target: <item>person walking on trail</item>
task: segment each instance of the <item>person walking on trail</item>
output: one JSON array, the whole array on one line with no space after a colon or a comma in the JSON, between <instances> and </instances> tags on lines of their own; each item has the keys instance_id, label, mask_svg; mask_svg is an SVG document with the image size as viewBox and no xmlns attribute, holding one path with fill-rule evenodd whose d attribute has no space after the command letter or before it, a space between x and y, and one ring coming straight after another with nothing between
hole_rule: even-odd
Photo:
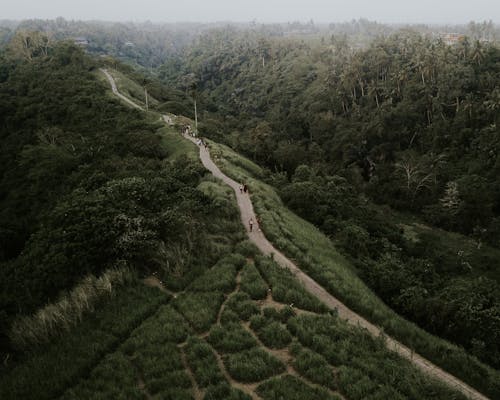
<instances>
[{"instance_id":1,"label":"person walking on trail","mask_svg":"<svg viewBox=\"0 0 500 400\"><path fill-rule=\"evenodd\" d=\"M248 189L248 187L245 183L243 186L243 189L244 193L247 193Z\"/></svg>"},{"instance_id":2,"label":"person walking on trail","mask_svg":"<svg viewBox=\"0 0 500 400\"><path fill-rule=\"evenodd\" d=\"M239 187L240 193L243 193L243 186L241 183Z\"/></svg>"},{"instance_id":3,"label":"person walking on trail","mask_svg":"<svg viewBox=\"0 0 500 400\"><path fill-rule=\"evenodd\" d=\"M249 231L252 232L253 230L253 220L254 219L250 218L249 223Z\"/></svg>"},{"instance_id":4,"label":"person walking on trail","mask_svg":"<svg viewBox=\"0 0 500 400\"><path fill-rule=\"evenodd\" d=\"M261 220L259 216L257 216L256 219L257 226L259 233L261 230L260 226L261 224Z\"/></svg>"}]
</instances>

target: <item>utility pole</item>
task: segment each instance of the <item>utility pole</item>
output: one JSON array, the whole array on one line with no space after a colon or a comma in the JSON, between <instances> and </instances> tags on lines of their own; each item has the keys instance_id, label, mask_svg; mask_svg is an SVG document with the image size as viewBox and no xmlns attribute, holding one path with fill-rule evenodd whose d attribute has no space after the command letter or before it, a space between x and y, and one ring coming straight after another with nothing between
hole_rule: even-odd
<instances>
[{"instance_id":1,"label":"utility pole","mask_svg":"<svg viewBox=\"0 0 500 400\"><path fill-rule=\"evenodd\" d=\"M194 99L194 104L195 120L195 132L197 136L198 130L198 124L197 111L197 107L196 96Z\"/></svg>"},{"instance_id":2,"label":"utility pole","mask_svg":"<svg viewBox=\"0 0 500 400\"><path fill-rule=\"evenodd\" d=\"M145 86L145 97L146 111L148 111L148 96L147 89Z\"/></svg>"}]
</instances>

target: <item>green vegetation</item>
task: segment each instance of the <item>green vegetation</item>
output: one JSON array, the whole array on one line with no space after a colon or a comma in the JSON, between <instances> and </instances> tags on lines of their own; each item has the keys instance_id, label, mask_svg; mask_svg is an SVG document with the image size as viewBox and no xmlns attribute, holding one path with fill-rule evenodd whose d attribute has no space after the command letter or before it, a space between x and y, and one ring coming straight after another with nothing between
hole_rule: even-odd
<instances>
[{"instance_id":1,"label":"green vegetation","mask_svg":"<svg viewBox=\"0 0 500 400\"><path fill-rule=\"evenodd\" d=\"M285 376L269 380L260 385L257 389L258 394L265 400L285 399L290 400L301 400L305 399L312 400L338 400L339 396L332 395L322 388L312 387L308 385L301 380L295 377L286 374Z\"/></svg>"},{"instance_id":2,"label":"green vegetation","mask_svg":"<svg viewBox=\"0 0 500 400\"><path fill-rule=\"evenodd\" d=\"M139 400L143 399L143 395L140 390L136 387L136 372L128 359L121 353L114 353L106 356L103 360L91 373L89 378L66 392L60 399L63 400L82 400L92 398L96 398L95 388L99 386L100 390L98 399L112 398L122 400ZM109 382L113 382L112 386Z\"/></svg>"},{"instance_id":3,"label":"green vegetation","mask_svg":"<svg viewBox=\"0 0 500 400\"><path fill-rule=\"evenodd\" d=\"M222 353L230 353L242 351L256 346L257 342L251 334L242 327L240 323L228 322L230 323L225 323L221 326L215 326L213 327L207 340L218 351Z\"/></svg>"},{"instance_id":4,"label":"green vegetation","mask_svg":"<svg viewBox=\"0 0 500 400\"><path fill-rule=\"evenodd\" d=\"M336 377L333 369L328 364L324 357L306 348L304 348L297 344L296 344L290 348L295 358L292 366L302 375L310 381L333 390L337 389Z\"/></svg>"},{"instance_id":5,"label":"green vegetation","mask_svg":"<svg viewBox=\"0 0 500 400\"><path fill-rule=\"evenodd\" d=\"M218 400L222 399L229 400L251 400L250 396L237 389L232 388L229 384L220 384L216 386L209 386L205 394L204 400Z\"/></svg>"},{"instance_id":6,"label":"green vegetation","mask_svg":"<svg viewBox=\"0 0 500 400\"><path fill-rule=\"evenodd\" d=\"M156 289L137 286L118 288L114 296L109 299L104 306L97 308L95 312L83 320L76 329L49 344L33 350L24 356L24 359L10 370L3 372L0 381L0 399L27 399L40 400L56 398L79 379L94 368L105 355L111 352L146 318L154 314L159 305L167 301L167 297ZM117 379L123 379L129 373L117 367Z\"/></svg>"},{"instance_id":7,"label":"green vegetation","mask_svg":"<svg viewBox=\"0 0 500 400\"><path fill-rule=\"evenodd\" d=\"M260 313L259 307L252 301L249 295L243 292L238 292L230 296L225 305L225 308L229 311L231 311L237 315L240 319L245 321L249 320L251 316Z\"/></svg>"},{"instance_id":8,"label":"green vegetation","mask_svg":"<svg viewBox=\"0 0 500 400\"><path fill-rule=\"evenodd\" d=\"M431 335L399 316L387 307L359 278L356 269L334 246L332 241L311 224L297 216L285 207L274 189L260 180L259 176L255 176L229 162L229 158L242 158L225 146L221 145L214 146L219 158L219 165L225 173L237 180L247 182L252 192L252 200L257 213L262 220L261 226L269 240L290 258L296 261L300 267L327 290L353 309L382 327L389 334L394 336L404 343L446 370L493 397L500 393L500 389L496 383L500 381L500 373L483 364L460 348ZM267 280L266 271L280 271L279 267L259 269L259 262L255 262L263 277ZM294 305L302 309L299 302ZM276 294L273 289L273 295L276 300ZM263 177L265 172L259 170ZM389 273L386 278L391 279ZM280 284L280 279L275 283Z\"/></svg>"},{"instance_id":9,"label":"green vegetation","mask_svg":"<svg viewBox=\"0 0 500 400\"><path fill-rule=\"evenodd\" d=\"M215 356L211 347L204 341L195 337L190 337L185 349L189 365L195 377L197 383L201 388L205 388L211 385L217 385L226 381L219 367Z\"/></svg>"},{"instance_id":10,"label":"green vegetation","mask_svg":"<svg viewBox=\"0 0 500 400\"><path fill-rule=\"evenodd\" d=\"M63 296L57 303L51 304L39 309L34 316L22 317L14 321L9 333L10 340L17 349L25 349L35 345L47 344L54 335L62 335L68 331L75 325L81 321L85 314L93 311L100 302L113 295L117 287L131 283L134 278L132 271L125 269L113 269L105 272L98 278L91 275L87 277L73 289L67 296Z\"/></svg>"},{"instance_id":11,"label":"green vegetation","mask_svg":"<svg viewBox=\"0 0 500 400\"><path fill-rule=\"evenodd\" d=\"M144 85L159 104L151 102L157 110L192 108L187 96L110 59L94 60L70 44L43 44L46 33L19 32L0 56L0 161L3 167L0 180L0 264L0 350L2 354L0 393L2 399L158 398L179 400L196 398L193 377L203 398L248 400L247 394L230 386L234 381L253 383L263 398L335 399L335 389L347 400L398 398L463 398L417 371L414 366L387 350L383 341L341 321L272 260L261 256L245 238L231 190L212 177L206 177L197 157L197 149L159 119L159 113L134 111L113 98L97 67L105 65L120 78L119 86L131 96L141 97ZM340 148L319 131L319 122L311 118L309 144L300 139L301 106L277 123L294 102L292 90L279 95L286 101L277 108L270 91L268 109L259 115L259 102L238 105L248 115L255 114L251 131L234 122L234 104L210 105L202 129L214 137L230 126L227 140L277 172L272 173L212 142L212 155L231 158L218 160L240 180L248 183L266 234L328 289L375 318L419 348L431 349L427 336L394 315L360 282L358 274L379 292L383 288L395 293L398 289L376 279L389 271L402 282L411 270L415 291L405 293L403 309L417 311L414 294L427 287L418 262L398 272L388 255L400 254L405 264L424 247L434 265L443 260L440 277L454 268L452 236L447 236L447 246L429 247L430 238L408 217L396 230L390 209L384 224L371 199L396 206L378 193L371 176L367 184L356 179L356 164L339 165L336 154L319 153L318 147L338 152ZM296 80L297 96L315 96L320 107L328 96L316 96L316 76L328 76L326 68L313 69L304 88L303 72L294 61L294 38L279 52L290 69L276 85ZM461 373L496 396L496 374L446 345L439 355L454 367L463 362ZM368 115L374 106L365 98L346 101L350 122L338 114L338 103L329 104L338 139L353 144L344 129L358 130L352 108L356 100ZM438 186L435 193L417 193L410 208L416 214L439 216L442 210L427 207L440 196ZM335 234L335 242L348 258L341 256L318 230L284 209L277 194L259 179L273 183L287 204L328 234ZM194 74L180 79L182 90L198 90L200 104L207 100L207 81L197 85ZM472 288L464 283L439 293L447 304ZM474 293L480 316L488 299L483 293L489 284L478 280ZM494 249L488 248L483 270L474 272L479 280L484 270L495 278ZM417 161L423 161L427 132L417 132ZM459 214L483 222L466 198ZM447 204L453 204L455 189L463 194L463 181L446 188ZM453 219L434 222L446 228L466 232L466 224L451 226ZM388 168L402 162L406 149L392 160L376 161ZM464 173L447 169L448 177L437 177L437 185ZM262 71L255 93L267 85L268 71ZM157 289L144 286L141 277L153 275ZM211 69L218 54L206 61L206 76L218 74ZM164 69L164 76L185 72L180 64L177 71ZM233 92L228 86L212 94L216 96ZM310 117L314 117L310 102L302 102ZM472 131L483 129L482 113ZM458 308L469 319L466 300ZM297 377L279 376L292 367ZM254 385L244 385L243 389L253 395ZM219 122L217 113L227 113L227 119ZM400 295L386 297L396 302L404 299ZM392 172L381 171L379 177L392 177ZM176 120L178 124L191 123L183 117ZM276 135L277 124L287 129ZM318 207L303 206L312 199ZM235 92L234 100L248 95ZM461 257L466 269L470 258ZM482 183L472 180L475 191ZM302 44L306 50L315 40ZM232 63L223 68L230 74ZM454 279L467 278L459 272ZM483 178L493 184L492 175Z\"/></svg>"},{"instance_id":12,"label":"green vegetation","mask_svg":"<svg viewBox=\"0 0 500 400\"><path fill-rule=\"evenodd\" d=\"M498 261L500 245L499 111L500 49L498 42L479 40L474 22L468 36L451 47L434 34L418 34L418 28L380 36L365 46L352 46L353 36L325 35L283 37L273 35L263 28L250 31L222 28L206 35L164 65L165 80L182 88L187 77L196 81L198 97L206 110L201 134L225 143L258 163L260 167L234 154L227 157L232 174L248 184L252 194L262 188L251 178L261 178L275 187L279 196L287 206L331 238L341 253L334 262L352 266L359 277L391 308L429 332L463 347L467 353L496 368L500 368L500 272ZM314 268L303 265L301 258L316 257L315 247L330 247L329 242L308 246L307 240L292 240L294 222L273 205L275 197L267 191L261 194L270 207L257 207L265 231L280 249L285 249L290 239L298 249L286 253L310 271ZM356 300L362 294L341 287L333 290L350 305L401 338L407 334L388 327L389 321ZM418 232L418 241L409 241L404 236L405 225L417 226L424 223L435 233ZM435 349L427 348L419 351L437 358ZM464 235L461 240L454 240L453 233ZM425 339L410 338L412 344ZM278 215L265 215L266 209Z\"/></svg>"},{"instance_id":13,"label":"green vegetation","mask_svg":"<svg viewBox=\"0 0 500 400\"><path fill-rule=\"evenodd\" d=\"M205 292L214 291L221 291L225 293L231 292L235 286L235 280L238 266L239 268L244 262L243 256L233 255L222 259L219 262L200 277L196 279L186 288L191 291Z\"/></svg>"},{"instance_id":14,"label":"green vegetation","mask_svg":"<svg viewBox=\"0 0 500 400\"><path fill-rule=\"evenodd\" d=\"M268 287L266 283L262 278L253 263L248 263L243 269L241 274L241 278L240 287L242 291L248 293L253 300L258 300L263 299L267 296L268 292Z\"/></svg>"},{"instance_id":15,"label":"green vegetation","mask_svg":"<svg viewBox=\"0 0 500 400\"><path fill-rule=\"evenodd\" d=\"M281 267L271 260L260 256L256 260L256 265L262 275L270 285L273 298L277 301L303 309L315 312L327 312L328 308L315 297L305 290L301 284L295 280L291 272Z\"/></svg>"},{"instance_id":16,"label":"green vegetation","mask_svg":"<svg viewBox=\"0 0 500 400\"><path fill-rule=\"evenodd\" d=\"M285 369L285 365L267 352L259 348L253 348L237 353L231 354L224 356L224 363L231 377L241 382L257 382L275 375L282 373Z\"/></svg>"},{"instance_id":17,"label":"green vegetation","mask_svg":"<svg viewBox=\"0 0 500 400\"><path fill-rule=\"evenodd\" d=\"M292 340L292 336L281 323L271 319L258 315L260 316L253 316L250 321L250 326L252 330L254 330L259 338L268 348L281 349L287 346Z\"/></svg>"},{"instance_id":18,"label":"green vegetation","mask_svg":"<svg viewBox=\"0 0 500 400\"><path fill-rule=\"evenodd\" d=\"M361 399L381 386L388 385L406 397L415 399L426 398L435 398L460 399L465 398L442 385L428 379L421 374L415 374L413 366L386 348L383 338L373 338L368 332L349 325L336 317L326 315L316 316L298 316L289 320L288 327L293 335L297 337L300 343L321 355L334 367L348 366L348 370L339 379L338 385L341 392L346 394L350 398Z\"/></svg>"},{"instance_id":19,"label":"green vegetation","mask_svg":"<svg viewBox=\"0 0 500 400\"><path fill-rule=\"evenodd\" d=\"M189 322L197 332L206 332L216 320L220 307L224 299L223 293L217 292L186 292L181 294L174 300L174 305L179 311Z\"/></svg>"}]
</instances>

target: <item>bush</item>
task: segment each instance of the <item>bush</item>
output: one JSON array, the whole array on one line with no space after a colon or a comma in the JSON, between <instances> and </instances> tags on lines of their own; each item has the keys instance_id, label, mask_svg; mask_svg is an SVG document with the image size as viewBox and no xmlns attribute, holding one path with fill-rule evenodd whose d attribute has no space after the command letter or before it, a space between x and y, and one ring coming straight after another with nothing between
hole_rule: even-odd
<instances>
[{"instance_id":1,"label":"bush","mask_svg":"<svg viewBox=\"0 0 500 400\"><path fill-rule=\"evenodd\" d=\"M220 292L183 292L174 300L174 304L179 311L190 323L197 332L204 332L208 330L212 324L216 321L219 310L224 300L224 295Z\"/></svg>"},{"instance_id":2,"label":"bush","mask_svg":"<svg viewBox=\"0 0 500 400\"><path fill-rule=\"evenodd\" d=\"M107 297L112 296L116 288L130 282L134 279L134 273L126 268L121 269L110 269L97 278L92 275L87 276L70 292L55 303L46 306L39 310L33 316L21 317L14 321L8 334L11 341L17 349L25 350L31 346L47 343L53 337L68 331L81 321L84 315L94 310L97 305Z\"/></svg>"},{"instance_id":3,"label":"bush","mask_svg":"<svg viewBox=\"0 0 500 400\"><path fill-rule=\"evenodd\" d=\"M190 337L185 349L188 362L191 369L192 370L197 383L200 388L205 388L211 385L217 385L226 382L224 377L218 365L216 358L210 346L202 340L195 337Z\"/></svg>"},{"instance_id":4,"label":"bush","mask_svg":"<svg viewBox=\"0 0 500 400\"><path fill-rule=\"evenodd\" d=\"M252 315L261 313L259 307L251 300L249 295L245 293L241 292L237 292L229 298L224 307L232 311L238 315L241 320L248 320Z\"/></svg>"},{"instance_id":5,"label":"bush","mask_svg":"<svg viewBox=\"0 0 500 400\"><path fill-rule=\"evenodd\" d=\"M264 280L263 280L258 271L253 264L248 263L242 270L241 275L240 289L245 292L249 294L252 299L255 300L263 299L267 296L268 290L268 286Z\"/></svg>"},{"instance_id":6,"label":"bush","mask_svg":"<svg viewBox=\"0 0 500 400\"><path fill-rule=\"evenodd\" d=\"M188 334L191 333L191 329L183 317L169 305L165 305L160 308L153 317L147 320L133 332L129 339L123 344L121 348L126 354L131 355L147 346L160 346L169 342L180 343L186 340Z\"/></svg>"},{"instance_id":7,"label":"bush","mask_svg":"<svg viewBox=\"0 0 500 400\"><path fill-rule=\"evenodd\" d=\"M272 296L274 300L287 304L292 304L299 308L313 312L324 313L330 310L314 296L307 291L295 278L289 270L280 267L274 262L267 258L259 257L256 260L256 266L262 275L270 285L272 290Z\"/></svg>"},{"instance_id":8,"label":"bush","mask_svg":"<svg viewBox=\"0 0 500 400\"><path fill-rule=\"evenodd\" d=\"M136 372L126 357L122 353L118 352L105 357L91 373L88 379L83 380L77 385L64 393L60 400L82 400L99 397L103 399L106 398L122 400L139 400L143 399L143 394L137 386L137 379Z\"/></svg>"},{"instance_id":9,"label":"bush","mask_svg":"<svg viewBox=\"0 0 500 400\"><path fill-rule=\"evenodd\" d=\"M295 359L292 366L302 375L313 382L333 390L337 389L336 381L333 370L324 358L311 350L299 347L299 349L294 352Z\"/></svg>"},{"instance_id":10,"label":"bush","mask_svg":"<svg viewBox=\"0 0 500 400\"><path fill-rule=\"evenodd\" d=\"M271 379L258 386L257 393L265 400L274 400L278 399L295 400L339 400L339 397L329 394L324 388L314 388L308 385L301 380L295 377L286 374L285 376Z\"/></svg>"},{"instance_id":11,"label":"bush","mask_svg":"<svg viewBox=\"0 0 500 400\"><path fill-rule=\"evenodd\" d=\"M187 287L189 291L203 292L220 291L226 293L233 291L236 284L235 280L237 271L236 266L228 263L223 259L217 263L217 264L195 280Z\"/></svg>"},{"instance_id":12,"label":"bush","mask_svg":"<svg viewBox=\"0 0 500 400\"><path fill-rule=\"evenodd\" d=\"M280 361L262 349L256 348L252 348L252 349L229 355L224 357L224 362L229 373L233 378L241 382L257 382L283 372L285 371L285 365Z\"/></svg>"},{"instance_id":13,"label":"bush","mask_svg":"<svg viewBox=\"0 0 500 400\"><path fill-rule=\"evenodd\" d=\"M248 395L237 389L233 388L227 383L223 383L216 386L212 386L208 387L205 393L203 400L222 400L220 399L229 400L250 400L253 398Z\"/></svg>"},{"instance_id":14,"label":"bush","mask_svg":"<svg viewBox=\"0 0 500 400\"><path fill-rule=\"evenodd\" d=\"M217 326L213 327L207 340L214 347L220 352L227 353L238 352L256 346L257 342L251 334L238 323L228 323L221 326Z\"/></svg>"},{"instance_id":15,"label":"bush","mask_svg":"<svg viewBox=\"0 0 500 400\"><path fill-rule=\"evenodd\" d=\"M250 319L251 323L250 327L254 330L261 341L268 347L276 349L281 349L287 346L291 342L292 338L291 334L282 326L280 322L275 321L262 316L254 316Z\"/></svg>"}]
</instances>

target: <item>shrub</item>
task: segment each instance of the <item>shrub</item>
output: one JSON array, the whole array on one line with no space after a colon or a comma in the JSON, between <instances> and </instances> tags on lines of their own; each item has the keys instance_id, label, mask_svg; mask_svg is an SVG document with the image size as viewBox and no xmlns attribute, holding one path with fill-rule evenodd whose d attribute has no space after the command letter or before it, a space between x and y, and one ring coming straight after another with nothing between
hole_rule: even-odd
<instances>
[{"instance_id":1,"label":"shrub","mask_svg":"<svg viewBox=\"0 0 500 400\"><path fill-rule=\"evenodd\" d=\"M256 246L251 242L249 240L245 240L240 242L235 246L235 251L242 255L246 257L254 257L258 254L260 254L260 252Z\"/></svg>"},{"instance_id":2,"label":"shrub","mask_svg":"<svg viewBox=\"0 0 500 400\"><path fill-rule=\"evenodd\" d=\"M262 275L270 285L272 290L272 296L274 300L287 304L292 304L299 308L315 312L324 313L330 310L315 297L307 291L295 278L289 270L279 267L276 263L269 259L258 257L256 260L256 266Z\"/></svg>"},{"instance_id":3,"label":"shrub","mask_svg":"<svg viewBox=\"0 0 500 400\"><path fill-rule=\"evenodd\" d=\"M21 317L14 321L8 335L12 343L17 349L24 350L31 346L47 343L53 337L69 331L73 327L80 322L85 314L93 311L97 304L113 294L116 288L132 281L135 277L133 272L127 268L111 269L106 271L99 277L90 275L85 278L68 293L59 299L56 303L50 304L39 310L32 316Z\"/></svg>"},{"instance_id":4,"label":"shrub","mask_svg":"<svg viewBox=\"0 0 500 400\"><path fill-rule=\"evenodd\" d=\"M276 310L275 308L271 307L267 307L263 309L263 314L266 318L271 319L272 319L279 322L285 323L289 320L288 319L296 315L296 314L292 307L288 306L284 306L281 310Z\"/></svg>"},{"instance_id":5,"label":"shrub","mask_svg":"<svg viewBox=\"0 0 500 400\"><path fill-rule=\"evenodd\" d=\"M237 380L243 382L257 382L270 377L271 376L284 372L285 366L283 363L262 349L256 348L252 348L252 349L229 355L224 357L224 361L227 370L232 377Z\"/></svg>"},{"instance_id":6,"label":"shrub","mask_svg":"<svg viewBox=\"0 0 500 400\"><path fill-rule=\"evenodd\" d=\"M74 387L66 391L59 400L82 400L99 397L100 398L109 398L123 400L141 400L144 396L136 385L137 379L136 372L126 357L122 353L118 352L106 356L90 374L88 378L81 381Z\"/></svg>"},{"instance_id":7,"label":"shrub","mask_svg":"<svg viewBox=\"0 0 500 400\"><path fill-rule=\"evenodd\" d=\"M248 320L252 315L261 313L259 307L251 300L249 295L245 293L241 292L237 292L229 298L224 307L232 311L238 315L240 319L244 320Z\"/></svg>"},{"instance_id":8,"label":"shrub","mask_svg":"<svg viewBox=\"0 0 500 400\"><path fill-rule=\"evenodd\" d=\"M202 340L195 337L190 337L185 349L188 362L191 369L200 388L204 388L211 385L217 385L226 381L218 365L216 358L210 346Z\"/></svg>"},{"instance_id":9,"label":"shrub","mask_svg":"<svg viewBox=\"0 0 500 400\"><path fill-rule=\"evenodd\" d=\"M295 377L286 374L285 376L271 379L258 386L257 393L265 400L287 399L288 400L339 400L339 397L329 394L325 389L321 388L311 387L301 380Z\"/></svg>"},{"instance_id":10,"label":"shrub","mask_svg":"<svg viewBox=\"0 0 500 400\"><path fill-rule=\"evenodd\" d=\"M221 324L224 325L230 323L239 323L240 321L240 317L233 311L225 307L223 311L222 312L220 320Z\"/></svg>"},{"instance_id":11,"label":"shrub","mask_svg":"<svg viewBox=\"0 0 500 400\"><path fill-rule=\"evenodd\" d=\"M165 305L160 308L154 316L146 321L134 331L129 339L122 345L122 349L126 354L131 355L145 346L158 346L168 342L180 343L186 340L187 335L192 331L183 317L169 305Z\"/></svg>"},{"instance_id":12,"label":"shrub","mask_svg":"<svg viewBox=\"0 0 500 400\"><path fill-rule=\"evenodd\" d=\"M222 260L195 280L188 286L188 290L192 291L203 292L219 291L227 293L232 291L236 284L235 280L237 271L235 265L227 263L223 260Z\"/></svg>"},{"instance_id":13,"label":"shrub","mask_svg":"<svg viewBox=\"0 0 500 400\"><path fill-rule=\"evenodd\" d=\"M268 287L266 283L262 278L257 270L253 264L248 263L244 268L241 273L241 278L240 289L245 292L249 294L251 298L255 300L264 299L267 295L268 291Z\"/></svg>"},{"instance_id":14,"label":"shrub","mask_svg":"<svg viewBox=\"0 0 500 400\"><path fill-rule=\"evenodd\" d=\"M182 315L187 319L196 331L201 332L207 331L214 322L216 321L219 310L224 300L224 295L220 292L183 292L175 299L174 304Z\"/></svg>"},{"instance_id":15,"label":"shrub","mask_svg":"<svg viewBox=\"0 0 500 400\"><path fill-rule=\"evenodd\" d=\"M213 327L207 340L214 347L220 352L227 353L237 352L256 346L257 342L251 334L238 323L228 323L223 326L217 326Z\"/></svg>"},{"instance_id":16,"label":"shrub","mask_svg":"<svg viewBox=\"0 0 500 400\"><path fill-rule=\"evenodd\" d=\"M336 391L336 384L333 370L324 358L311 350L302 348L298 350L295 355L295 359L293 363L294 368L302 375L311 381Z\"/></svg>"},{"instance_id":17,"label":"shrub","mask_svg":"<svg viewBox=\"0 0 500 400\"><path fill-rule=\"evenodd\" d=\"M261 341L268 347L278 349L284 348L291 342L292 338L291 334L281 325L281 323L265 317L259 316L253 316L250 321L251 321L250 327L255 331Z\"/></svg>"},{"instance_id":18,"label":"shrub","mask_svg":"<svg viewBox=\"0 0 500 400\"><path fill-rule=\"evenodd\" d=\"M118 289L115 295L89 318L83 320L78 329L27 355L25 361L14 368L0 378L0 399L32 399L41 400L57 398L72 384L80 377L90 371L97 365L104 355L110 352L144 320L154 312L167 298L158 290L140 285L136 287L125 287Z\"/></svg>"},{"instance_id":19,"label":"shrub","mask_svg":"<svg viewBox=\"0 0 500 400\"><path fill-rule=\"evenodd\" d=\"M223 383L216 386L212 386L208 387L205 393L204 400L222 400L220 399L229 400L250 400L253 398L248 395L237 389L233 388L227 383Z\"/></svg>"}]
</instances>

